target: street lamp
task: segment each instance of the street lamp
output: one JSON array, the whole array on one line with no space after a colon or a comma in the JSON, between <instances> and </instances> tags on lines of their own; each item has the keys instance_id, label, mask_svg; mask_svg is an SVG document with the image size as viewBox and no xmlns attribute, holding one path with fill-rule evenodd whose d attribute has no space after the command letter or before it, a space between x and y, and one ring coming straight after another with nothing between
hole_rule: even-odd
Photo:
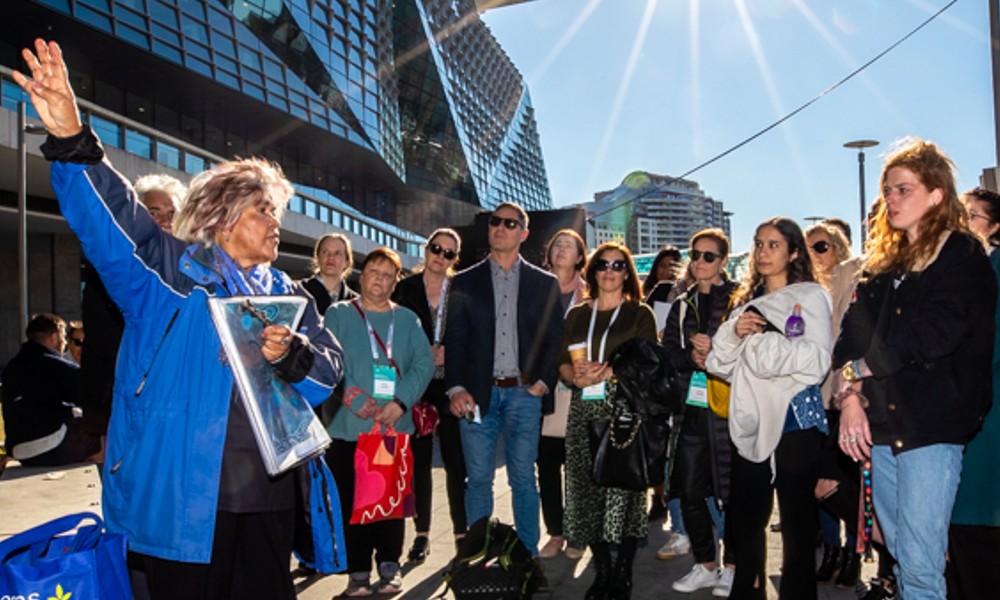
<instances>
[{"instance_id":1,"label":"street lamp","mask_svg":"<svg viewBox=\"0 0 1000 600\"><path fill-rule=\"evenodd\" d=\"M27 134L43 134L47 132L44 126L26 123L26 103L22 101L18 103L17 139L18 143L18 295L20 335L24 336L28 321L27 227Z\"/></svg>"},{"instance_id":2,"label":"street lamp","mask_svg":"<svg viewBox=\"0 0 1000 600\"><path fill-rule=\"evenodd\" d=\"M865 194L865 180L864 176L865 148L877 146L880 142L873 140L855 140L843 144L844 148L858 149L859 179L860 221L861 230L860 246L863 252L867 236L867 208Z\"/></svg>"}]
</instances>

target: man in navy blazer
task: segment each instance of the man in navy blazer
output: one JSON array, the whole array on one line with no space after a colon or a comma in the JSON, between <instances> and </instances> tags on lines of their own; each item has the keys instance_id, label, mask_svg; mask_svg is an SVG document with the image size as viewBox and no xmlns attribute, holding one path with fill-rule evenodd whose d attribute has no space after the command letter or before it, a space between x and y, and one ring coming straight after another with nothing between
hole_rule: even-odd
<instances>
[{"instance_id":1,"label":"man in navy blazer","mask_svg":"<svg viewBox=\"0 0 1000 600\"><path fill-rule=\"evenodd\" d=\"M521 206L505 202L497 207L489 219L489 257L453 277L449 298L445 342L445 380L452 413L465 418L460 425L467 470L466 508L470 524L493 513L493 485L497 440L503 436L508 478L512 492L515 526L522 541L536 555L539 536L539 500L534 470L544 403L551 412L551 394L557 379L556 359L563 321L557 280L553 275L529 263L520 256L520 247L528 235L528 215Z\"/></svg>"}]
</instances>

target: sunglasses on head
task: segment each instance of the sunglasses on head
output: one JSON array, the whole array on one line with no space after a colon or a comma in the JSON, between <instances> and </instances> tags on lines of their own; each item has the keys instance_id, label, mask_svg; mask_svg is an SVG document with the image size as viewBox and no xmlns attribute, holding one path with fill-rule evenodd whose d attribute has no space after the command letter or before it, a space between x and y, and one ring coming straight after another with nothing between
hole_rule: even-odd
<instances>
[{"instance_id":1,"label":"sunglasses on head","mask_svg":"<svg viewBox=\"0 0 1000 600\"><path fill-rule=\"evenodd\" d=\"M447 260L452 260L456 258L457 254L454 250L441 248L443 247L436 243L432 243L427 246L427 248L430 252L436 255L440 255Z\"/></svg>"},{"instance_id":2,"label":"sunglasses on head","mask_svg":"<svg viewBox=\"0 0 1000 600\"><path fill-rule=\"evenodd\" d=\"M603 259L596 259L594 263L596 271L601 272L609 270L609 269L615 272L621 272L625 271L627 264L625 260L618 260L610 261Z\"/></svg>"},{"instance_id":3,"label":"sunglasses on head","mask_svg":"<svg viewBox=\"0 0 1000 600\"><path fill-rule=\"evenodd\" d=\"M825 254L830 248L830 243L826 241L818 241L810 246L812 250L818 254Z\"/></svg>"},{"instance_id":4,"label":"sunglasses on head","mask_svg":"<svg viewBox=\"0 0 1000 600\"><path fill-rule=\"evenodd\" d=\"M494 215L489 218L489 225L492 227L498 227L502 224L506 229L513 230L523 225L520 220L500 217Z\"/></svg>"},{"instance_id":5,"label":"sunglasses on head","mask_svg":"<svg viewBox=\"0 0 1000 600\"><path fill-rule=\"evenodd\" d=\"M81 346L85 343L83 339L75 338L71 338L69 342L76 346Z\"/></svg>"},{"instance_id":6,"label":"sunglasses on head","mask_svg":"<svg viewBox=\"0 0 1000 600\"><path fill-rule=\"evenodd\" d=\"M722 255L709 251L701 251L693 249L689 251L690 260L693 262L703 259L706 263L710 264L716 261Z\"/></svg>"}]
</instances>

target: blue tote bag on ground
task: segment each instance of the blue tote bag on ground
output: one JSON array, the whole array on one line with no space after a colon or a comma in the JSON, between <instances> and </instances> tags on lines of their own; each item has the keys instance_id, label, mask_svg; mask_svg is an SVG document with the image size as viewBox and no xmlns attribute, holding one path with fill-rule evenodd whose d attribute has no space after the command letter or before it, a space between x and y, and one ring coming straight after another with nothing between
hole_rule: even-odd
<instances>
[{"instance_id":1,"label":"blue tote bag on ground","mask_svg":"<svg viewBox=\"0 0 1000 600\"><path fill-rule=\"evenodd\" d=\"M18 534L0 543L0 597L15 597L64 600L132 600L126 564L126 543L123 535L103 532L103 520L94 513L80 513L59 518ZM89 519L96 524L80 526L75 534L60 535L71 531L82 522Z\"/></svg>"}]
</instances>

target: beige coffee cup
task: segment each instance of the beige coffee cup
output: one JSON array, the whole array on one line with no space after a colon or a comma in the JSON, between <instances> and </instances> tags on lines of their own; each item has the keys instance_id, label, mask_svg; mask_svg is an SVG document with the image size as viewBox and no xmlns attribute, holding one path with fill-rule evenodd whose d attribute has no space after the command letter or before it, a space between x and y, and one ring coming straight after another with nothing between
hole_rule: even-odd
<instances>
[{"instance_id":1,"label":"beige coffee cup","mask_svg":"<svg viewBox=\"0 0 1000 600\"><path fill-rule=\"evenodd\" d=\"M586 342L580 342L568 346L568 350L572 362L579 360L585 360L587 356L587 346Z\"/></svg>"}]
</instances>

